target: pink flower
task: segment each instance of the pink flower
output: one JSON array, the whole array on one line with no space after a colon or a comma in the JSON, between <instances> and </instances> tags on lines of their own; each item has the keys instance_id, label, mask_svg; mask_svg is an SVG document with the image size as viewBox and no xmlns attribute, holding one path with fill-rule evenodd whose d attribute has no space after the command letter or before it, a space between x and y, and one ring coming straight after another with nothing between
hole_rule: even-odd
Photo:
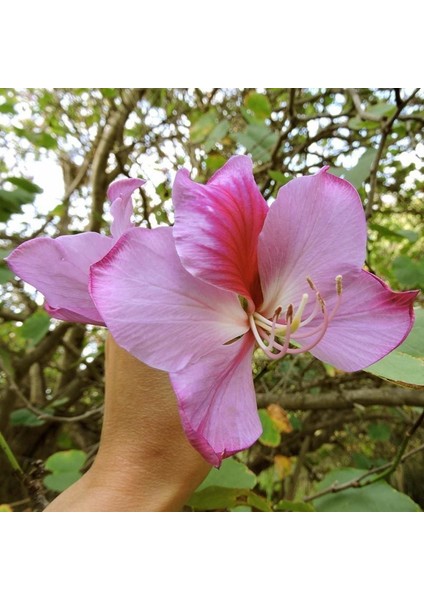
<instances>
[{"instance_id":1,"label":"pink flower","mask_svg":"<svg viewBox=\"0 0 424 600\"><path fill-rule=\"evenodd\" d=\"M280 190L276 200L269 209L254 181L251 160L244 156L232 157L204 186L191 181L186 170L178 172L174 185L175 227L152 230L134 229L125 233L110 252L91 269L90 290L96 306L118 343L147 364L168 371L177 397L182 421L189 440L207 460L217 466L226 457L251 445L261 434L251 370L252 353L257 344L270 360L307 351L342 370L351 371L362 369L379 360L401 343L410 331L413 321L412 305L417 292L394 293L379 278L361 269L365 259L366 223L359 196L351 184L328 173L326 167L315 175L294 179Z\"/></svg>"},{"instance_id":2,"label":"pink flower","mask_svg":"<svg viewBox=\"0 0 424 600\"><path fill-rule=\"evenodd\" d=\"M111 237L92 232L61 236L55 239L47 238L36 238L22 244L11 253L7 260L9 268L22 279L37 288L45 297L45 309L51 316L68 321L104 325L103 320L93 303L88 291L89 267L107 254L124 232L133 227L131 221L132 209L131 194L145 182L140 179L123 179L115 182L108 187L108 198L111 202L111 213L114 219L111 228Z\"/></svg>"}]
</instances>

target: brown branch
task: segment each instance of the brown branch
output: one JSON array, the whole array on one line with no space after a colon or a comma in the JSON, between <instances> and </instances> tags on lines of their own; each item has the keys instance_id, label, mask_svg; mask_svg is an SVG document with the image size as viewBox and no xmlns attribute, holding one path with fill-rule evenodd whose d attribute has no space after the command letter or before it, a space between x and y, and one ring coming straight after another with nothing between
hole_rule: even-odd
<instances>
[{"instance_id":1,"label":"brown branch","mask_svg":"<svg viewBox=\"0 0 424 600\"><path fill-rule=\"evenodd\" d=\"M106 195L107 187L110 182L106 172L107 170L108 160L116 142L122 143L125 124L129 116L134 109L144 93L143 89L124 89L122 93L122 101L111 114L104 128L93 158L91 174L92 206L89 230L99 232L101 227L103 214L103 205Z\"/></svg>"},{"instance_id":2,"label":"brown branch","mask_svg":"<svg viewBox=\"0 0 424 600\"><path fill-rule=\"evenodd\" d=\"M384 152L387 140L391 132L392 126L403 110L407 105L415 96L418 92L420 88L416 88L409 97L408 97L403 101L398 101L396 112L390 119L382 122L382 133L377 151L377 153L370 170L370 190L367 201L366 209L365 211L367 220L371 216L373 208L373 203L377 188L377 176L380 163L383 157Z\"/></svg>"},{"instance_id":3,"label":"brown branch","mask_svg":"<svg viewBox=\"0 0 424 600\"><path fill-rule=\"evenodd\" d=\"M363 109L362 106L360 97L358 93L355 89L351 88L347 88L346 90L349 94L353 102L358 115L361 119L365 121L382 122L385 116L378 116L372 113L370 113Z\"/></svg>"},{"instance_id":4,"label":"brown branch","mask_svg":"<svg viewBox=\"0 0 424 600\"><path fill-rule=\"evenodd\" d=\"M311 435L306 435L303 441L298 455L296 461L296 465L293 473L289 481L289 484L286 496L286 500L293 500L295 496L296 491L300 475L304 462L305 458L310 446L311 439Z\"/></svg>"},{"instance_id":5,"label":"brown branch","mask_svg":"<svg viewBox=\"0 0 424 600\"><path fill-rule=\"evenodd\" d=\"M335 391L316 395L300 393L274 394L257 394L258 406L265 406L272 402L277 403L287 410L307 410L338 409L353 408L357 406L371 406L375 405L388 406L400 406L404 405L413 406L424 407L424 391L398 387L391 387L390 386L377 388Z\"/></svg>"},{"instance_id":6,"label":"brown branch","mask_svg":"<svg viewBox=\"0 0 424 600\"><path fill-rule=\"evenodd\" d=\"M26 397L22 392L12 374L2 367L2 362L0 358L0 366L4 371L7 380L11 389L27 408L36 416L44 421L55 422L76 422L84 420L94 415L100 415L103 411L103 407L99 407L89 410L82 414L69 417L52 415L41 410L34 406Z\"/></svg>"},{"instance_id":7,"label":"brown branch","mask_svg":"<svg viewBox=\"0 0 424 600\"><path fill-rule=\"evenodd\" d=\"M0 318L4 321L24 321L27 317L28 319L29 313L27 312L21 313L16 313L4 307L0 307Z\"/></svg>"},{"instance_id":8,"label":"brown branch","mask_svg":"<svg viewBox=\"0 0 424 600\"><path fill-rule=\"evenodd\" d=\"M45 390L45 386L42 367L39 362L34 362L31 366L29 370L30 392L30 403L33 405L44 405L46 401Z\"/></svg>"},{"instance_id":9,"label":"brown branch","mask_svg":"<svg viewBox=\"0 0 424 600\"><path fill-rule=\"evenodd\" d=\"M57 347L64 334L73 324L66 322L62 322L41 341L36 348L35 348L20 359L16 361L16 365L15 367L16 371L19 375L19 378L26 374L26 373L32 364L41 360L45 360Z\"/></svg>"}]
</instances>

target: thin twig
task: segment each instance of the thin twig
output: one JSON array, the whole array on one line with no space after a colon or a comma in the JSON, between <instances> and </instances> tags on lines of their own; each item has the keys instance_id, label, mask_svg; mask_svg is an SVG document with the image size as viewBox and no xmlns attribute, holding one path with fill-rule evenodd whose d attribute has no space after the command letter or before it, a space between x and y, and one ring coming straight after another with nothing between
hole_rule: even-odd
<instances>
[{"instance_id":1,"label":"thin twig","mask_svg":"<svg viewBox=\"0 0 424 600\"><path fill-rule=\"evenodd\" d=\"M3 451L15 474L16 474L21 478L23 475L23 471L18 462L13 452L7 442L2 433L0 431L0 447Z\"/></svg>"},{"instance_id":2,"label":"thin twig","mask_svg":"<svg viewBox=\"0 0 424 600\"><path fill-rule=\"evenodd\" d=\"M293 473L290 479L288 489L286 496L286 500L293 500L295 496L297 486L306 455L309 449L311 440L311 436L307 435L304 439L301 446L299 454L296 461L296 465Z\"/></svg>"},{"instance_id":3,"label":"thin twig","mask_svg":"<svg viewBox=\"0 0 424 600\"><path fill-rule=\"evenodd\" d=\"M41 480L45 472L42 461L36 461L28 474L24 472L10 447L0 431L0 447L3 451L11 467L14 474L29 494L29 500L32 504L35 510L42 510L46 507L48 503L44 495L43 485Z\"/></svg>"},{"instance_id":4,"label":"thin twig","mask_svg":"<svg viewBox=\"0 0 424 600\"><path fill-rule=\"evenodd\" d=\"M372 165L370 173L370 190L367 201L366 210L365 212L367 220L372 214L372 208L377 187L377 177L379 165L382 159L386 143L387 140L391 132L392 126L403 110L418 92L420 88L416 88L405 100L398 100L397 109L391 118L385 121L381 118L377 119L382 123L382 133L377 151L377 153Z\"/></svg>"},{"instance_id":5,"label":"thin twig","mask_svg":"<svg viewBox=\"0 0 424 600\"><path fill-rule=\"evenodd\" d=\"M9 383L11 389L30 411L40 419L44 421L55 422L76 422L84 420L92 416L100 414L104 411L102 406L88 411L82 414L70 417L52 415L37 408L30 402L22 392L11 374L5 369L0 359L0 366L3 370Z\"/></svg>"},{"instance_id":6,"label":"thin twig","mask_svg":"<svg viewBox=\"0 0 424 600\"><path fill-rule=\"evenodd\" d=\"M360 488L365 487L386 478L395 471L399 464L420 450L424 448L424 444L405 455L406 448L411 438L424 421L424 410L411 427L407 430L395 456L393 460L381 466L373 468L362 474L362 475L342 484L337 484L337 482L315 494L308 496L303 499L306 503L328 494L340 492L352 488ZM377 473L376 477L370 479L368 478Z\"/></svg>"}]
</instances>

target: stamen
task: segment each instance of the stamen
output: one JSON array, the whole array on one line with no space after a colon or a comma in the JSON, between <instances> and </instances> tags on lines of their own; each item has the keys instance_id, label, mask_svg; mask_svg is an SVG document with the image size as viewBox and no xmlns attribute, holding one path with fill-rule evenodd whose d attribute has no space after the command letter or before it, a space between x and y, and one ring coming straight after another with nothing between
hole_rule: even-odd
<instances>
[{"instance_id":1,"label":"stamen","mask_svg":"<svg viewBox=\"0 0 424 600\"><path fill-rule=\"evenodd\" d=\"M317 345L321 341L325 334L329 323L329 319L328 312L324 303L323 314L323 322L321 325L321 330L319 333L318 337L313 340L309 345L304 346L300 348L293 349L289 349L287 352L294 355L309 351ZM296 339L300 337L296 336ZM310 334L309 333L308 338Z\"/></svg>"},{"instance_id":2,"label":"stamen","mask_svg":"<svg viewBox=\"0 0 424 600\"><path fill-rule=\"evenodd\" d=\"M278 349L280 351L277 353L272 353L272 360L276 360L282 358L285 354L290 353L289 347L291 334L291 322L290 318L287 322L287 331L283 345L279 344L274 341L273 346L274 349ZM270 342L270 337L264 331L264 336L267 341Z\"/></svg>"},{"instance_id":3,"label":"stamen","mask_svg":"<svg viewBox=\"0 0 424 600\"><path fill-rule=\"evenodd\" d=\"M307 277L306 280L313 291L317 292L318 294L318 291L315 285L310 277Z\"/></svg>"},{"instance_id":4,"label":"stamen","mask_svg":"<svg viewBox=\"0 0 424 600\"><path fill-rule=\"evenodd\" d=\"M292 320L293 316L293 306L294 305L290 304L289 305L286 312L286 321Z\"/></svg>"},{"instance_id":5,"label":"stamen","mask_svg":"<svg viewBox=\"0 0 424 600\"><path fill-rule=\"evenodd\" d=\"M324 314L325 310L325 306L326 307L324 299L322 297L318 291L317 293L317 300L319 301L321 308L321 310Z\"/></svg>"},{"instance_id":6,"label":"stamen","mask_svg":"<svg viewBox=\"0 0 424 600\"><path fill-rule=\"evenodd\" d=\"M302 321L302 315L309 299L308 293L303 294L295 314L293 304L288 305L285 316L285 324L277 322L283 310L281 306L277 307L271 320L264 317L260 313L255 312L249 316L249 322L256 341L267 357L272 360L276 360L287 354L295 355L311 350L322 340L332 319L340 306L343 288L342 283L342 276L338 275L335 280L337 298L330 315L328 312L326 303L318 289L310 277L306 277L308 284L315 293L315 305L308 318ZM310 343L300 348L290 348L290 337L298 329L307 325L314 319L321 309L323 318L320 324L312 330L300 333L295 336L296 340L314 339ZM276 337L284 337L284 342L280 343L276 341Z\"/></svg>"},{"instance_id":7,"label":"stamen","mask_svg":"<svg viewBox=\"0 0 424 600\"><path fill-rule=\"evenodd\" d=\"M296 331L300 325L301 324L301 320L304 309L309 299L309 295L306 293L302 295L302 298L297 310L292 321L292 332Z\"/></svg>"},{"instance_id":8,"label":"stamen","mask_svg":"<svg viewBox=\"0 0 424 600\"><path fill-rule=\"evenodd\" d=\"M271 351L264 343L262 339L259 334L253 315L249 315L249 320L252 332L253 332L255 339L259 346L261 348L268 358L273 359L274 359L274 355Z\"/></svg>"},{"instance_id":9,"label":"stamen","mask_svg":"<svg viewBox=\"0 0 424 600\"><path fill-rule=\"evenodd\" d=\"M275 339L276 331L276 326L277 320L280 315L282 311L282 307L280 305L275 311L272 323L271 332L271 336L269 342L269 346L273 347Z\"/></svg>"},{"instance_id":10,"label":"stamen","mask_svg":"<svg viewBox=\"0 0 424 600\"><path fill-rule=\"evenodd\" d=\"M314 307L312 312L307 319L306 319L300 323L299 328L303 327L308 324L314 319L318 312L320 305L317 296L316 299Z\"/></svg>"},{"instance_id":11,"label":"stamen","mask_svg":"<svg viewBox=\"0 0 424 600\"><path fill-rule=\"evenodd\" d=\"M342 293L343 292L342 277L343 276L339 275L335 278L336 283L336 287L337 299L334 307L330 315L329 319L330 323L331 321L338 310L341 303Z\"/></svg>"},{"instance_id":12,"label":"stamen","mask_svg":"<svg viewBox=\"0 0 424 600\"><path fill-rule=\"evenodd\" d=\"M274 317L272 321L255 312L253 316L258 326L267 331L271 332L275 318L276 331L276 335L285 335L286 331L286 326L277 322L278 317L281 313L282 310L280 306L274 313ZM279 309L278 315L276 314Z\"/></svg>"}]
</instances>

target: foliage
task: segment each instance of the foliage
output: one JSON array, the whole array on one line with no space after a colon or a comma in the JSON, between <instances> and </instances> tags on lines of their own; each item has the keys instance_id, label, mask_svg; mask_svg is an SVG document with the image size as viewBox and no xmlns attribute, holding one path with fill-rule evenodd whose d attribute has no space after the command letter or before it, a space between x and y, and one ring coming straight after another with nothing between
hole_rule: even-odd
<instances>
[{"instance_id":1,"label":"foliage","mask_svg":"<svg viewBox=\"0 0 424 600\"><path fill-rule=\"evenodd\" d=\"M315 509L322 512L409 512L420 511L419 507L407 496L401 493L396 490L386 482L381 480L371 485L360 488L351 488L335 493L318 498L314 502ZM319 485L318 490L327 488L335 483L342 484L364 475L367 472L359 469L346 468L333 471L327 475Z\"/></svg>"},{"instance_id":2,"label":"foliage","mask_svg":"<svg viewBox=\"0 0 424 600\"><path fill-rule=\"evenodd\" d=\"M366 268L381 275L394 289L423 288L424 276L422 222L424 93L407 89L220 89L0 89L0 428L27 472L33 459L42 459L52 472L43 479L49 500L90 466L98 445L103 388L103 352L105 333L98 327L65 324L50 318L42 309L42 299L33 289L15 279L2 260L20 242L41 235L55 236L88 230L108 232L109 215L105 201L107 185L121 174L145 178L149 182L136 201L136 223L151 227L174 220L169 201L173 176L182 165L196 171L198 180L204 181L234 153L250 153L255 163L255 176L265 198L272 202L280 187L299 174L310 174L325 165L357 186L368 218L369 237ZM420 503L413 455L399 464L390 479L359 489L350 489L304 502L336 478L341 481L350 468L371 469L392 459L417 413L417 407L423 407L423 309L418 310L414 332L395 352L363 373L345 374L306 356L288 357L274 365L264 364L259 352L254 363L255 382L264 432L257 444L212 473L188 502L190 510L310 511L315 510L416 510L416 505L400 492L407 490ZM0 510L29 510L22 497L22 491L4 457L0 455L0 470L7 475L0 482ZM50 176L42 176L41 165L61 175L63 191L50 185ZM422 432L417 429L407 450L418 448L424 442Z\"/></svg>"},{"instance_id":3,"label":"foliage","mask_svg":"<svg viewBox=\"0 0 424 600\"><path fill-rule=\"evenodd\" d=\"M47 489L60 492L64 490L81 477L81 470L86 460L86 453L80 450L67 450L58 452L52 455L46 460L45 465L46 469L51 473L44 478L44 483Z\"/></svg>"}]
</instances>

